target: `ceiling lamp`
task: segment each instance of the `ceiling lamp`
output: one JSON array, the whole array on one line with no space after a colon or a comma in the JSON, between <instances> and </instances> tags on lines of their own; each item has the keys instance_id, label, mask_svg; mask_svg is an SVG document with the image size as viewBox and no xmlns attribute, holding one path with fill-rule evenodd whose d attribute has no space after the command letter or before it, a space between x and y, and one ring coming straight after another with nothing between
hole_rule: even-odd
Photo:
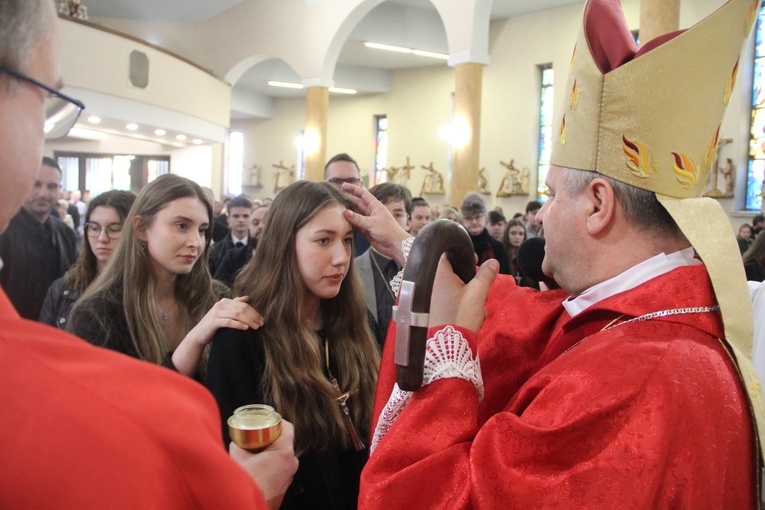
<instances>
[{"instance_id":1,"label":"ceiling lamp","mask_svg":"<svg viewBox=\"0 0 765 510\"><path fill-rule=\"evenodd\" d=\"M395 52L409 54L445 60L448 60L449 56L446 54L434 52L403 47L371 42L365 42L364 45L369 48Z\"/></svg>"}]
</instances>

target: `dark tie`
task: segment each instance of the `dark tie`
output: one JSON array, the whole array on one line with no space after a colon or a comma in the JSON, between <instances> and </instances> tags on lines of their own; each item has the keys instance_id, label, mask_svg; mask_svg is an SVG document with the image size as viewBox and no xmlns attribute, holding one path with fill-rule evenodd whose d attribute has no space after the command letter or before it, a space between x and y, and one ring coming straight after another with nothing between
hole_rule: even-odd
<instances>
[{"instance_id":1,"label":"dark tie","mask_svg":"<svg viewBox=\"0 0 765 510\"><path fill-rule=\"evenodd\" d=\"M242 247L245 245L240 241L239 241L235 243L235 247L238 248Z\"/></svg>"},{"instance_id":2,"label":"dark tie","mask_svg":"<svg viewBox=\"0 0 765 510\"><path fill-rule=\"evenodd\" d=\"M396 276L399 271L397 264L394 260L389 260L385 267L383 272L387 281L386 283L390 284L390 281Z\"/></svg>"}]
</instances>

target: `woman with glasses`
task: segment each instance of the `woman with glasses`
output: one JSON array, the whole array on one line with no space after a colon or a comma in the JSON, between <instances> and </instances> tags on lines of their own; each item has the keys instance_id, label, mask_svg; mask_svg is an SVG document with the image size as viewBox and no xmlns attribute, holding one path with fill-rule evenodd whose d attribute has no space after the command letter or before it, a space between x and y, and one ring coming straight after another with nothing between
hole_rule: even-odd
<instances>
[{"instance_id":1,"label":"woman with glasses","mask_svg":"<svg viewBox=\"0 0 765 510\"><path fill-rule=\"evenodd\" d=\"M219 327L240 329L259 328L263 319L247 303L248 298L220 299L229 292L226 286L213 281L208 270L207 255L212 227L212 206L201 187L192 181L174 174L165 174L146 185L139 194L125 222L121 238L109 263L96 281L87 290L72 311L68 331L90 342L147 361L168 366L188 376L196 376L207 345ZM203 366L199 378L204 379Z\"/></svg>"},{"instance_id":2,"label":"woman with glasses","mask_svg":"<svg viewBox=\"0 0 765 510\"><path fill-rule=\"evenodd\" d=\"M54 281L48 291L40 315L40 322L63 329L67 328L70 312L82 293L102 271L116 246L122 231L123 224L135 199L135 194L125 191L109 191L94 198L88 207L85 217L85 226L86 240L77 261L64 276Z\"/></svg>"}]
</instances>

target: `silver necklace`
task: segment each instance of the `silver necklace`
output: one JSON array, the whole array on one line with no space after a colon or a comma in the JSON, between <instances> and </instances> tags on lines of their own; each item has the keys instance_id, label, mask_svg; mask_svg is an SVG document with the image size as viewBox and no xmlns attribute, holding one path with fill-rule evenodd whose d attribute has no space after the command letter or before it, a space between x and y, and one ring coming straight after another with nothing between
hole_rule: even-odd
<instances>
[{"instance_id":1,"label":"silver necklace","mask_svg":"<svg viewBox=\"0 0 765 510\"><path fill-rule=\"evenodd\" d=\"M713 312L720 312L720 306L712 306L710 307L694 307L663 310L642 315L626 321L615 324L612 323L618 319L618 318L613 321L604 327L600 332L626 325L631 323L645 321L660 317L664 317L669 316L685 314L697 314ZM562 355L568 352L588 338L589 338L589 335L574 344L561 354Z\"/></svg>"},{"instance_id":2,"label":"silver necklace","mask_svg":"<svg viewBox=\"0 0 765 510\"><path fill-rule=\"evenodd\" d=\"M156 307L160 313L161 317L162 320L167 321L169 318L169 314L160 306L158 302L156 302Z\"/></svg>"}]
</instances>

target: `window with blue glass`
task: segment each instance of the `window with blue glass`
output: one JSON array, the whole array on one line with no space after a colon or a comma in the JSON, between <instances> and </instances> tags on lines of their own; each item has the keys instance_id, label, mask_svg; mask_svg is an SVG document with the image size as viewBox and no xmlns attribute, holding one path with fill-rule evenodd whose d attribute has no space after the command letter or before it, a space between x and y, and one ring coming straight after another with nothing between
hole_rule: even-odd
<instances>
[{"instance_id":1,"label":"window with blue glass","mask_svg":"<svg viewBox=\"0 0 765 510\"><path fill-rule=\"evenodd\" d=\"M388 123L386 115L375 115L376 138L375 149L375 162L374 183L368 183L371 185L386 181L386 173L384 170L387 166L388 136Z\"/></svg>"},{"instance_id":2,"label":"window with blue glass","mask_svg":"<svg viewBox=\"0 0 765 510\"><path fill-rule=\"evenodd\" d=\"M752 117L750 133L750 140L749 161L746 186L746 199L745 206L746 210L758 211L762 209L763 178L765 174L765 34L763 34L765 18L765 8L761 5L756 28L756 42L753 75L752 102Z\"/></svg>"},{"instance_id":3,"label":"window with blue glass","mask_svg":"<svg viewBox=\"0 0 765 510\"><path fill-rule=\"evenodd\" d=\"M545 184L546 178L549 168L550 153L552 148L553 101L553 85L554 75L551 63L540 66L541 75L540 114L540 124L539 147L538 164L537 195L539 200L543 202L547 200L547 188Z\"/></svg>"}]
</instances>

